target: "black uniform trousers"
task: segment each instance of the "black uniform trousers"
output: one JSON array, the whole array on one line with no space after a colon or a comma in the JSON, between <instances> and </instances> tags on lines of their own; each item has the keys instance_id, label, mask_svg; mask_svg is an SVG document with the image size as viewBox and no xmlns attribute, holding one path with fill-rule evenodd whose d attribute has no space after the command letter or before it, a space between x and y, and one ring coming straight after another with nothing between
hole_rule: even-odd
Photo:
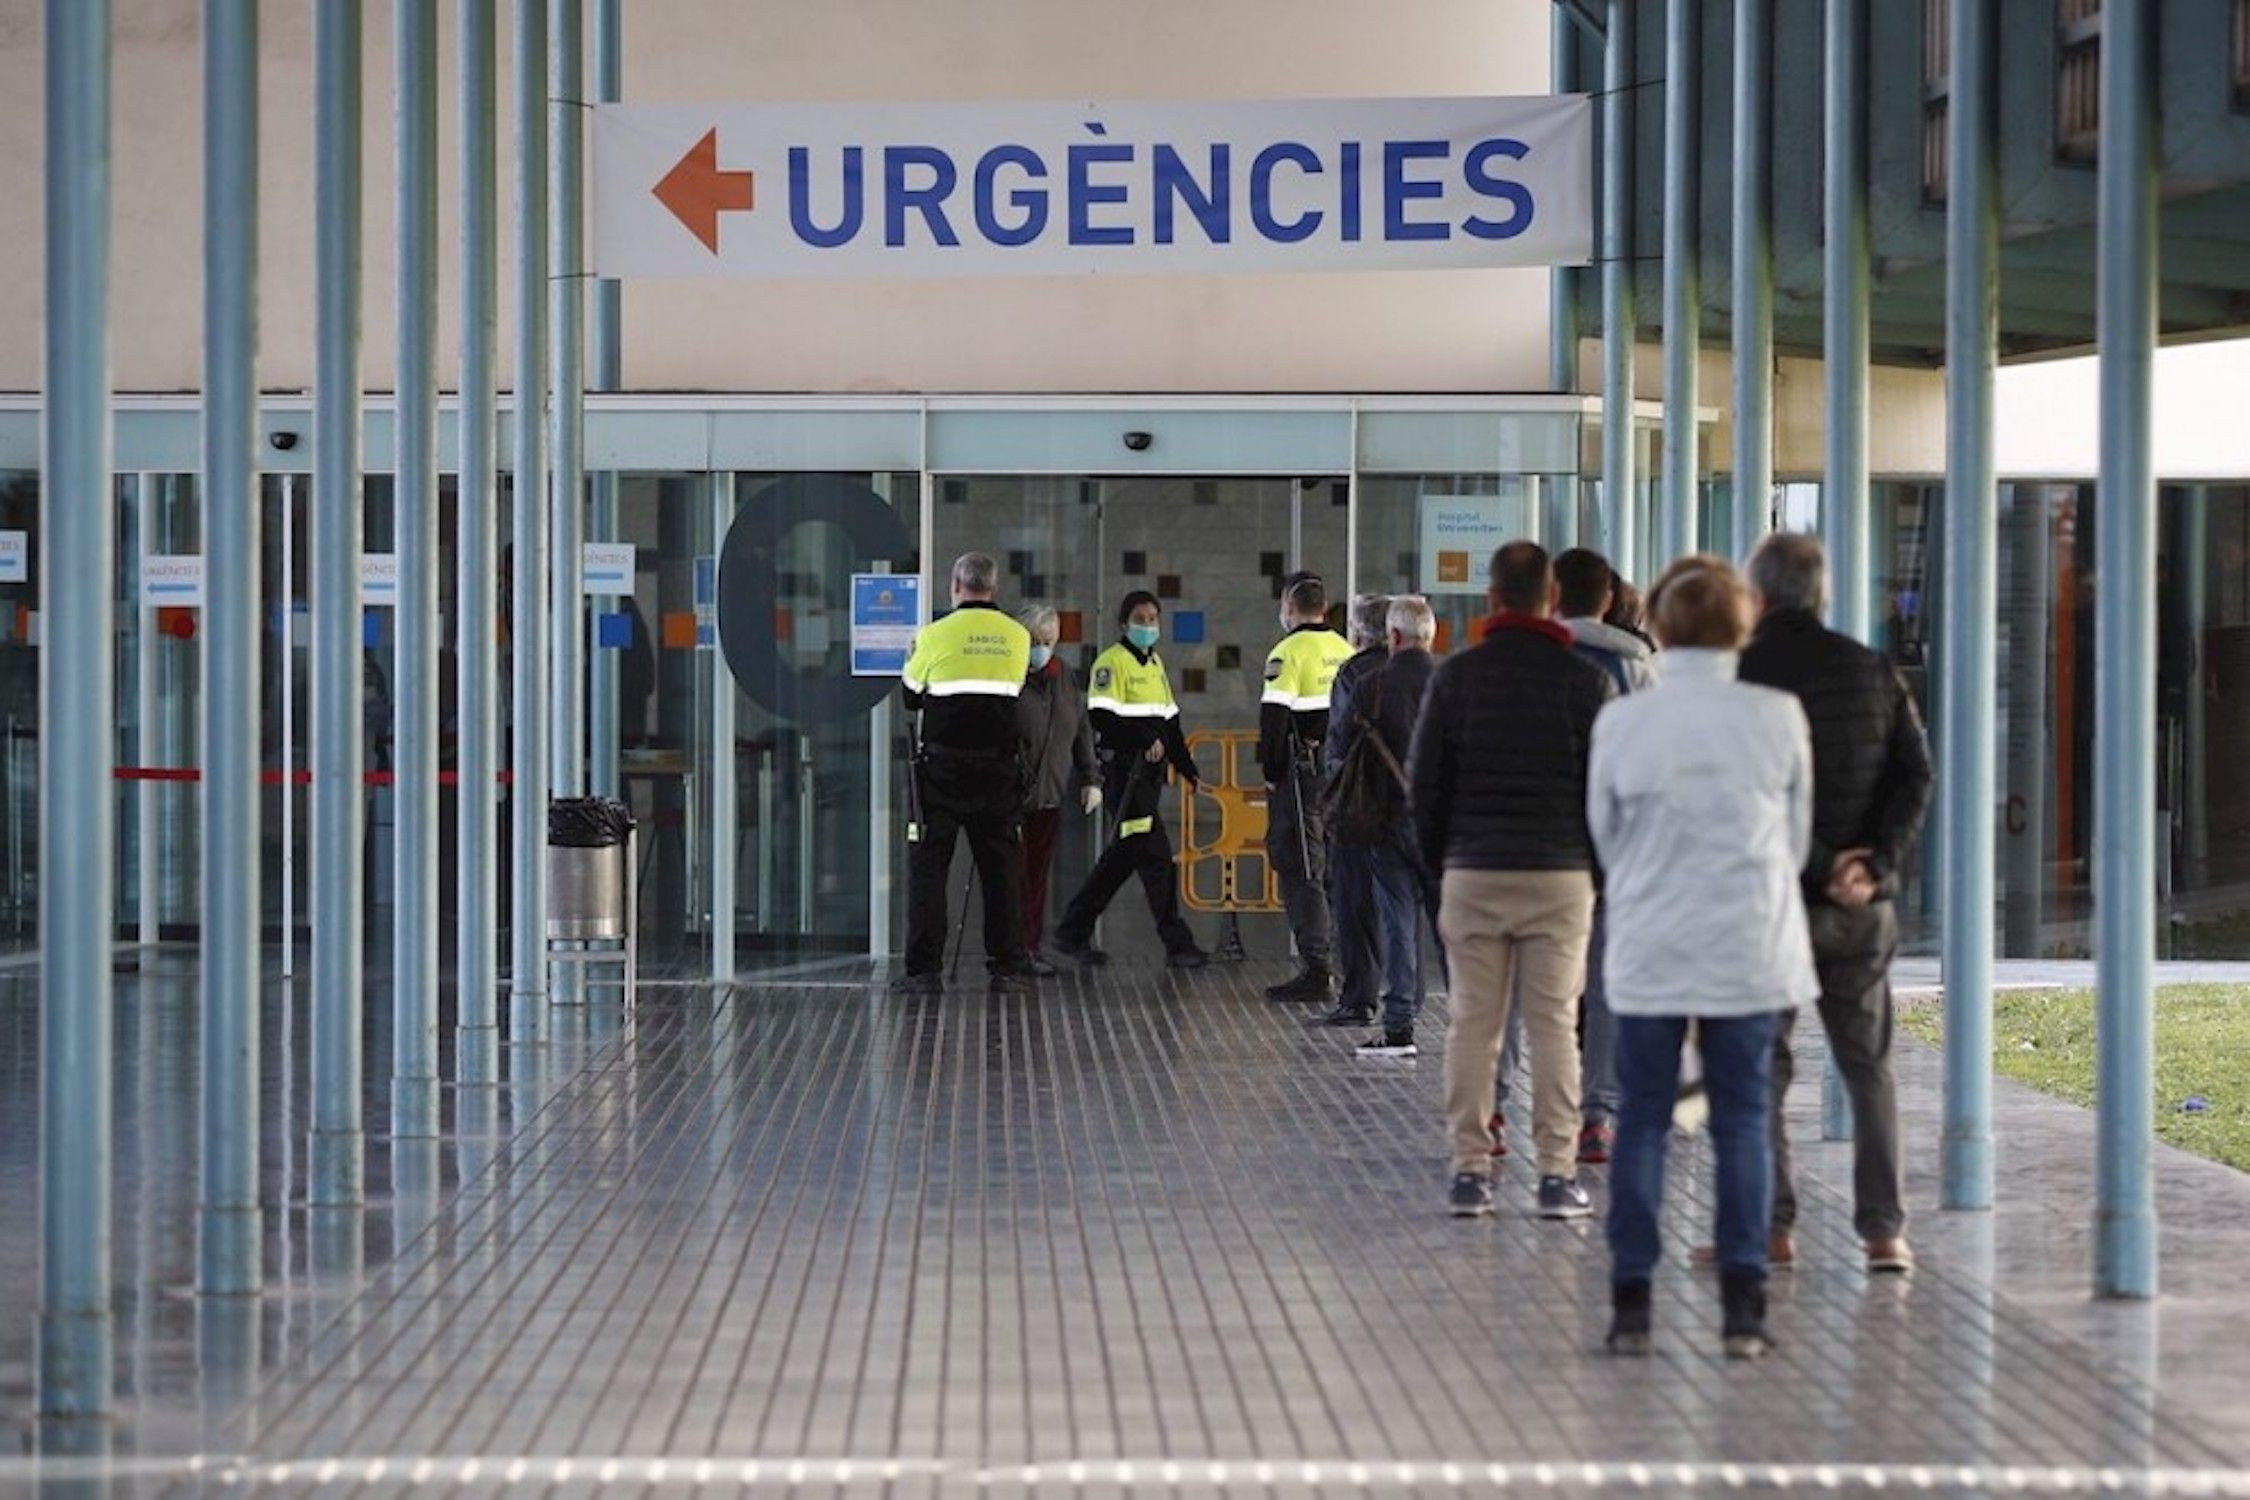
<instances>
[{"instance_id":1,"label":"black uniform trousers","mask_svg":"<svg viewBox=\"0 0 2250 1500\"><path fill-rule=\"evenodd\" d=\"M958 836L966 836L982 895L984 944L989 972L998 973L1019 968L1026 960L1020 900L1023 865L1020 806L1008 791L959 798L946 796L947 783L960 779L935 762L924 769L921 836L910 844L906 965L909 976L937 975L943 970L948 934L948 879ZM986 773L1012 787L1014 769Z\"/></svg>"},{"instance_id":2,"label":"black uniform trousers","mask_svg":"<svg viewBox=\"0 0 2250 1500\"><path fill-rule=\"evenodd\" d=\"M1132 772L1135 761L1113 760L1105 777L1105 801L1118 810L1115 830L1080 890L1073 897L1056 928L1056 941L1067 946L1082 946L1090 940L1096 921L1128 880L1138 876L1167 954L1200 951L1191 930L1181 916L1173 847L1159 810L1164 774L1163 765L1142 765L1137 775ZM1148 819L1147 831L1121 835L1124 824Z\"/></svg>"}]
</instances>

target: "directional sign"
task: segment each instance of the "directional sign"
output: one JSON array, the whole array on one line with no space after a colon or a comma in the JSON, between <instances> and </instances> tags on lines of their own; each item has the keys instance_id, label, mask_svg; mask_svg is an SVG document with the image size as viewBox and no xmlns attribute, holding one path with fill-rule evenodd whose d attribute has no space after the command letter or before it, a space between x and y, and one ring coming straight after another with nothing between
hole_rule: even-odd
<instances>
[{"instance_id":1,"label":"directional sign","mask_svg":"<svg viewBox=\"0 0 2250 1500\"><path fill-rule=\"evenodd\" d=\"M168 555L152 554L144 557L142 565L142 596L144 604L167 607L198 608L203 606L205 577L203 556L197 555Z\"/></svg>"},{"instance_id":2,"label":"directional sign","mask_svg":"<svg viewBox=\"0 0 2250 1500\"><path fill-rule=\"evenodd\" d=\"M366 608L389 608L397 606L399 599L399 565L396 553L367 553L362 556L360 564L362 603Z\"/></svg>"},{"instance_id":3,"label":"directional sign","mask_svg":"<svg viewBox=\"0 0 2250 1500\"><path fill-rule=\"evenodd\" d=\"M582 592L589 596L615 596L633 592L637 550L632 543L584 543L582 553Z\"/></svg>"},{"instance_id":4,"label":"directional sign","mask_svg":"<svg viewBox=\"0 0 2250 1500\"><path fill-rule=\"evenodd\" d=\"M898 277L1441 268L1585 264L1592 254L1592 113L1587 96L1192 102L991 102L928 104L608 104L594 110L592 205L594 271L601 276Z\"/></svg>"},{"instance_id":5,"label":"directional sign","mask_svg":"<svg viewBox=\"0 0 2250 1500\"><path fill-rule=\"evenodd\" d=\"M0 530L0 583L24 583L29 581L29 533L22 530Z\"/></svg>"}]
</instances>

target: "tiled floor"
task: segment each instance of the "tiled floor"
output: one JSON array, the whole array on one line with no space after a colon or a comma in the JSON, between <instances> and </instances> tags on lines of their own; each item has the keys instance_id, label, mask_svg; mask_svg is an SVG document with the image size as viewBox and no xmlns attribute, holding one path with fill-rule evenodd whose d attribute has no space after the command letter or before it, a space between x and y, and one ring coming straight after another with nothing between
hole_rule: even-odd
<instances>
[{"instance_id":1,"label":"tiled floor","mask_svg":"<svg viewBox=\"0 0 2250 1500\"><path fill-rule=\"evenodd\" d=\"M1807 1207L1805 1268L1776 1282L1778 1357L1748 1368L1718 1358L1714 1290L1683 1263L1708 1203L1699 1147L1680 1153L1657 1359L1623 1364L1596 1354L1607 1286L1597 1226L1536 1222L1519 1158L1491 1222L1445 1218L1435 1057L1378 1066L1258 996L1261 968L1174 978L1126 966L1025 999L893 1002L846 970L784 988L651 987L629 1028L604 1006L549 1015L546 1041L510 1053L522 1076L429 1153L388 1161L380 1205L326 1222L276 1215L271 1297L199 1308L180 1292L192 1258L192 982L159 971L129 987L121 1023L121 1368L131 1390L105 1458L0 1460L0 1488L99 1475L116 1493L317 1488L332 1494L666 1492L752 1485L831 1494L1405 1490L2062 1492L2110 1487L2250 1494L2250 1385L2173 1382L2162 1359L2121 1364L2121 1323L2070 1324L2084 1299L2015 1299L1985 1234L1927 1215L1929 1263L1911 1283L1868 1283L1836 1195L1817 1179ZM31 986L0 983L0 1276L31 1285ZM0 1332L0 1397L19 1418L27 1398L29 1305ZM2250 1345L2250 1314L2211 1297L2212 1347ZM302 1074L279 1075L301 1038L275 1036L273 1094L301 1109ZM1840 1182L1838 1148L1811 1147L1812 1171ZM1909 1120L1923 1116L1925 1079L1909 1076ZM302 1162L274 1161L276 1196Z\"/></svg>"}]
</instances>

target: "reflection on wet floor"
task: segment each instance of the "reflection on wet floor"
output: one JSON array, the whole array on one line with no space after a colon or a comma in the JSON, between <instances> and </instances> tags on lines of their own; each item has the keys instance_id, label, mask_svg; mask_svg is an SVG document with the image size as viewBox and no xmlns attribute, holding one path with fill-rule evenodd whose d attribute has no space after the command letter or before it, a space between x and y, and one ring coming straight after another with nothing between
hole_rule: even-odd
<instances>
[{"instance_id":1,"label":"reflection on wet floor","mask_svg":"<svg viewBox=\"0 0 2250 1500\"><path fill-rule=\"evenodd\" d=\"M1751 1369L1718 1358L1714 1292L1684 1266L1709 1202L1700 1149L1683 1150L1659 1305L1661 1357L1623 1364L1594 1354L1607 1297L1599 1229L1531 1219L1528 1166L1511 1159L1499 1217L1467 1225L1443 1217L1436 1058L1377 1067L1260 996L1261 967L1180 978L1127 966L1051 984L1036 998L892 1002L849 965L759 986L651 985L630 1023L613 1003L541 1012L537 1042L509 1047L500 1088L447 1091L443 1139L372 1146L366 1210L303 1207L303 987L273 986L266 1021L268 1199L266 1297L194 1299L194 982L185 954L120 982L116 1245L121 1416L108 1430L34 1433L47 1479L100 1478L121 1493L239 1483L397 1493L407 1488L795 1484L940 1490L1444 1487L2056 1489L2092 1485L2106 1468L2250 1490L2245 1403L2157 1395L2158 1365L2126 1369L1995 1290L1997 1238L1954 1222L1911 1283L1867 1281L1823 1151L1811 1150L1803 1270L1776 1281L1778 1356ZM35 984L0 980L0 1276L35 1286ZM0 1399L19 1426L30 1406L30 1307L0 1329ZM371 1002L366 1056L388 1058L387 1020ZM379 1135L389 1088L373 1077L365 1107ZM0 1490L30 1478L28 1460L5 1460Z\"/></svg>"}]
</instances>

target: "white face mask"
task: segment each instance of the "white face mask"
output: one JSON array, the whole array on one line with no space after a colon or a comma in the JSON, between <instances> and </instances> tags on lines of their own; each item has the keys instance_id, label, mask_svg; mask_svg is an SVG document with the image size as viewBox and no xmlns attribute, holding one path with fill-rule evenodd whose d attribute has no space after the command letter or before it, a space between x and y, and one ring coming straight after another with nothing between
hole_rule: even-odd
<instances>
[{"instance_id":1,"label":"white face mask","mask_svg":"<svg viewBox=\"0 0 2250 1500\"><path fill-rule=\"evenodd\" d=\"M1039 671L1044 669L1053 657L1054 646L1035 642L1029 649L1029 666L1032 671Z\"/></svg>"}]
</instances>

